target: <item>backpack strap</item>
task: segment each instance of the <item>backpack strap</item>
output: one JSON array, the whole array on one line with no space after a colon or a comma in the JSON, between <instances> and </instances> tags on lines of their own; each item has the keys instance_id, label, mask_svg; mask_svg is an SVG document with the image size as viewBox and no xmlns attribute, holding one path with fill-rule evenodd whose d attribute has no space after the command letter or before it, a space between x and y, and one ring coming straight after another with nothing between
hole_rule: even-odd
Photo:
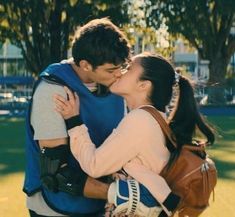
<instances>
[{"instance_id":1,"label":"backpack strap","mask_svg":"<svg viewBox=\"0 0 235 217\"><path fill-rule=\"evenodd\" d=\"M176 150L178 148L175 137L171 129L166 121L159 112L156 108L147 106L144 106L140 108L150 113L155 119L159 124L164 134L168 139L174 147ZM182 149L187 149L191 151L204 151L205 149L206 144L202 143L203 144L191 145L183 145Z\"/></svg>"},{"instance_id":2,"label":"backpack strap","mask_svg":"<svg viewBox=\"0 0 235 217\"><path fill-rule=\"evenodd\" d=\"M164 134L169 140L176 149L177 149L177 144L175 140L175 138L172 131L167 123L162 116L158 111L158 110L152 107L146 106L140 108L150 113L155 119L159 124Z\"/></svg>"},{"instance_id":3,"label":"backpack strap","mask_svg":"<svg viewBox=\"0 0 235 217\"><path fill-rule=\"evenodd\" d=\"M40 77L41 79L47 82L63 86L67 86L70 90L74 92L72 88L63 80L59 77L53 74L43 73Z\"/></svg>"}]
</instances>

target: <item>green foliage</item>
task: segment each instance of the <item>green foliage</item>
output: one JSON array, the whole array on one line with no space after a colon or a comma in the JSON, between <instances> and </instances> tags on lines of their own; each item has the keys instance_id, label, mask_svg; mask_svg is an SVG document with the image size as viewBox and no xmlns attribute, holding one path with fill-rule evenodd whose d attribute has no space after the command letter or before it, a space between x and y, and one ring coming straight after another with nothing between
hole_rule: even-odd
<instances>
[{"instance_id":1,"label":"green foliage","mask_svg":"<svg viewBox=\"0 0 235 217\"><path fill-rule=\"evenodd\" d=\"M94 18L108 16L117 24L127 22L127 17L121 0L112 1L90 0L84 0L80 1L76 0L26 0L22 1L16 0L2 0L0 4L0 41L10 40L10 42L20 48L28 66L29 70L33 73L38 73L50 63L59 61L67 57L67 51L71 43L70 36L77 25L81 25Z\"/></svg>"},{"instance_id":2,"label":"green foliage","mask_svg":"<svg viewBox=\"0 0 235 217\"><path fill-rule=\"evenodd\" d=\"M152 20L150 16L151 11L149 7L151 7L151 0L126 0L127 12L130 18L130 22L123 27L131 43L135 48L136 53L140 52L149 51L158 53L170 59L173 52L172 36L168 33L167 28L162 22L158 27L150 25ZM139 48L135 47L139 45Z\"/></svg>"},{"instance_id":3,"label":"green foliage","mask_svg":"<svg viewBox=\"0 0 235 217\"><path fill-rule=\"evenodd\" d=\"M235 50L235 37L230 34L232 25L235 25L235 7L234 0L180 0L182 1L174 0L151 0L152 5L151 16L152 20L151 23L158 27L160 21L162 20L158 18L163 16L167 26L169 27L169 31L174 34L179 33L183 35L199 52L201 58L209 60L210 77L209 79L210 83L217 83L215 82L223 83L225 78L227 67L230 59Z\"/></svg>"}]
</instances>

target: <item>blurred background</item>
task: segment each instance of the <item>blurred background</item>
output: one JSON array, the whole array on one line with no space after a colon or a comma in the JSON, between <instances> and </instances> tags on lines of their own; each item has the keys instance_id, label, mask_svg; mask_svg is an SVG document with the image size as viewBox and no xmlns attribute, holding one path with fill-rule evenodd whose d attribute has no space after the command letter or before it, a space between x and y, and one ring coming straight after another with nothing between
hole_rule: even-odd
<instances>
[{"instance_id":1,"label":"blurred background","mask_svg":"<svg viewBox=\"0 0 235 217\"><path fill-rule=\"evenodd\" d=\"M211 200L211 205L201 217L235 217L234 205L235 201L235 85L235 0L121 0L26 0L22 1L16 0L1 0L0 5L0 217L28 217L22 188L25 161L24 150L24 118L27 105L31 97L32 87L39 73L50 63L58 62L71 56L71 50L72 36L75 30L93 18L108 17L125 32L132 46L133 54L137 54L143 51L157 52L169 58L179 72L191 79L195 88L195 95L201 111L205 117L214 127L217 133L216 144L210 148L209 153L216 163L218 169L219 179L215 192L215 201Z\"/></svg>"}]
</instances>

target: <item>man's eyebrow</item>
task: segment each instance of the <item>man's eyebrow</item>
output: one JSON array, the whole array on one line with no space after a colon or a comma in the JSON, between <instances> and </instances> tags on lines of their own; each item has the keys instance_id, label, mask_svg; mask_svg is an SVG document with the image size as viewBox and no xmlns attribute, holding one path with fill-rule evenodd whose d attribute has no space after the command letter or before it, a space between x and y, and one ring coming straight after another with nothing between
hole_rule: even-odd
<instances>
[{"instance_id":1,"label":"man's eyebrow","mask_svg":"<svg viewBox=\"0 0 235 217\"><path fill-rule=\"evenodd\" d=\"M122 66L120 64L119 66L109 67L111 68L106 68L106 70L113 70L118 69Z\"/></svg>"}]
</instances>

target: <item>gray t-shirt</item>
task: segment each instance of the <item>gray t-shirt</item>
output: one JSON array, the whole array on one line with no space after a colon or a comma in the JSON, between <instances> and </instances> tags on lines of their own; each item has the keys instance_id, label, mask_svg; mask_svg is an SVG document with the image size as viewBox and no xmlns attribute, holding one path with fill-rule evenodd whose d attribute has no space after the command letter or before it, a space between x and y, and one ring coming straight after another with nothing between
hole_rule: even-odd
<instances>
[{"instance_id":1,"label":"gray t-shirt","mask_svg":"<svg viewBox=\"0 0 235 217\"><path fill-rule=\"evenodd\" d=\"M35 140L46 139L53 139L64 138L68 136L67 133L65 124L64 120L61 115L57 112L55 110L55 104L53 100L54 93L55 94L59 94L65 97L66 97L66 94L62 86L45 82L46 81L42 81L37 88L33 97L33 100L31 116L31 123L33 127L35 132L34 137Z\"/></svg>"},{"instance_id":2,"label":"gray t-shirt","mask_svg":"<svg viewBox=\"0 0 235 217\"><path fill-rule=\"evenodd\" d=\"M37 88L33 97L33 101L31 115L31 123L34 129L35 134L34 135L35 140L64 138L68 136L65 125L64 120L61 115L54 110L55 106L53 99L54 94L59 94L65 97L67 96L62 86L45 82L47 81L42 81ZM58 213L48 207L43 198L40 192L33 195L34 196L27 197L27 208L35 212L40 215L53 216L65 216Z\"/></svg>"}]
</instances>

